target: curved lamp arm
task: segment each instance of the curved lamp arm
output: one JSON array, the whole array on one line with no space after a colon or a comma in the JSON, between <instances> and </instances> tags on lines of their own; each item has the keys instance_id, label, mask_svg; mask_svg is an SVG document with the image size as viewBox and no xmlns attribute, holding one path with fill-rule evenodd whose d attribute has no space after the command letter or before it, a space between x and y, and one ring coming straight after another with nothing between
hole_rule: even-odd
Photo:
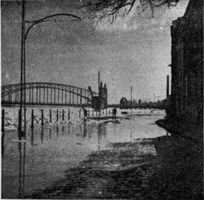
<instances>
[{"instance_id":1,"label":"curved lamp arm","mask_svg":"<svg viewBox=\"0 0 204 200\"><path fill-rule=\"evenodd\" d=\"M23 22L27 23L31 23L31 24L27 30L25 34L25 38L24 38L26 41L29 32L32 28L33 27L37 24L48 21L50 21L46 19L48 19L59 16L65 16L72 17L80 21L81 19L80 17L72 14L60 13L57 14L55 14L44 17L37 20L31 20L33 21L26 20Z\"/></svg>"}]
</instances>

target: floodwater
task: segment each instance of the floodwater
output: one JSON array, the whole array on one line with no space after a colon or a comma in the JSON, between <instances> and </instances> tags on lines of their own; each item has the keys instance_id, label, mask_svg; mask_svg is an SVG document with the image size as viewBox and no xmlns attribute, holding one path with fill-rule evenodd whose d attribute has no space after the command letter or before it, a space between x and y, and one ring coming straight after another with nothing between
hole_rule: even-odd
<instances>
[{"instance_id":1,"label":"floodwater","mask_svg":"<svg viewBox=\"0 0 204 200\"><path fill-rule=\"evenodd\" d=\"M144 138L153 138L166 135L166 131L159 127L154 123L156 120L161 119L165 116L164 112L157 113L151 112L152 113L138 115L137 112L127 115L123 115L123 117L119 119L117 123L113 121L99 122L101 121L89 121L86 123L78 122L60 123L55 123L43 127L37 126L33 129L28 128L26 138L27 139L19 141L17 131L6 131L4 135L2 149L2 198L19 198L32 193L37 190L44 189L57 180L64 177L64 171L71 167L75 167L90 154L94 151L98 151L112 148L112 143L135 141L133 139Z\"/></svg>"}]
</instances>

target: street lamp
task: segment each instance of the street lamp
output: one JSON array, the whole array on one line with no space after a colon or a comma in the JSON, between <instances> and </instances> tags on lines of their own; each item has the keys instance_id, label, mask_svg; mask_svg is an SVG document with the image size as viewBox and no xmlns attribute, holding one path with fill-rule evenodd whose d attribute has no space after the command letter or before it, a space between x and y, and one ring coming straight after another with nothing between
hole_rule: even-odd
<instances>
[{"instance_id":1,"label":"street lamp","mask_svg":"<svg viewBox=\"0 0 204 200\"><path fill-rule=\"evenodd\" d=\"M75 15L66 13L60 13L49 15L39 19L35 20L25 20L25 0L22 0L22 7L21 26L21 31L22 29L21 36L21 67L20 72L21 70L20 77L20 102L19 121L19 128L18 126L19 132L19 137L20 137L26 133L26 62L25 57L26 59L25 48L25 44L28 34L33 27L38 24L41 23L48 21L48 19L55 17L64 16L75 18L77 20L81 20L81 18ZM26 30L26 24L30 24ZM23 124L23 117L24 119L24 127L22 126Z\"/></svg>"}]
</instances>

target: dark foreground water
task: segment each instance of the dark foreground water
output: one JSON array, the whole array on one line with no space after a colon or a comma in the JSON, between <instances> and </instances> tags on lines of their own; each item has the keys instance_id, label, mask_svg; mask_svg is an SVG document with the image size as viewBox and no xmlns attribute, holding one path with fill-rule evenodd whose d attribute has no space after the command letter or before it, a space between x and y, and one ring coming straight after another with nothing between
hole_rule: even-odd
<instances>
[{"instance_id":1,"label":"dark foreground water","mask_svg":"<svg viewBox=\"0 0 204 200\"><path fill-rule=\"evenodd\" d=\"M64 171L72 167L75 167L91 153L93 152L112 148L112 143L128 142L140 138L155 138L166 134L166 131L159 127L153 122L164 117L164 114L155 114L152 111L151 114L145 115L132 114L131 116L125 116L116 123L114 122L98 122L90 121L86 123L60 123L47 126L43 128L37 127L33 130L28 129L26 140L19 141L18 138L17 131L6 131L5 134L3 147L2 170L2 198L17 198L21 196L30 194L37 190L45 188L55 181L64 177Z\"/></svg>"}]
</instances>

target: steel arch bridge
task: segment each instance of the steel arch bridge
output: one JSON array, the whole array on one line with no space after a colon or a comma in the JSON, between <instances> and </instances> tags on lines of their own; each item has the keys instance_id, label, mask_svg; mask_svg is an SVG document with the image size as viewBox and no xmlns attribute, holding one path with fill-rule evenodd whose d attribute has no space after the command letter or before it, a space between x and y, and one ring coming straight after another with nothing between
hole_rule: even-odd
<instances>
[{"instance_id":1,"label":"steel arch bridge","mask_svg":"<svg viewBox=\"0 0 204 200\"><path fill-rule=\"evenodd\" d=\"M97 93L87 89L82 88L69 85L55 83L43 82L29 82L24 85L23 84L23 89L26 93L26 105L48 105L71 106L80 106L86 104L90 104L92 97L98 95ZM1 97L1 101L2 105L16 105L20 104L20 94L21 88L20 84L8 84L10 85L6 85L2 86Z\"/></svg>"}]
</instances>

